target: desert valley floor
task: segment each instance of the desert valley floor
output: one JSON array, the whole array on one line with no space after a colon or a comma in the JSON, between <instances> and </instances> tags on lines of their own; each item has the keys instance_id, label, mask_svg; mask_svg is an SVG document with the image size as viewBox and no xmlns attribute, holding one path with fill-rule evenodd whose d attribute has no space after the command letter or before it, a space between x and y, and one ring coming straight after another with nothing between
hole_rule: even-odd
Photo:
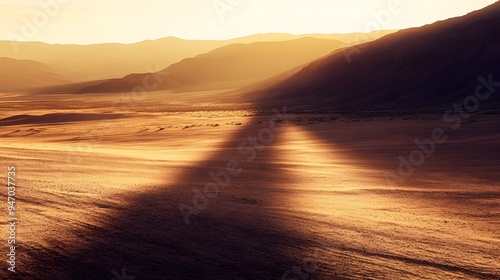
<instances>
[{"instance_id":1,"label":"desert valley floor","mask_svg":"<svg viewBox=\"0 0 500 280\"><path fill-rule=\"evenodd\" d=\"M287 121L276 121L275 114L284 110L281 106L271 110L225 100L210 103L212 93L174 93L157 92L116 102L118 94L69 95L59 94L0 93L0 160L3 166L15 165L17 169L18 253L17 276L23 279L112 279L124 274L140 279L500 279L500 182L499 167L500 116L498 111L480 111L467 120L456 130L442 120L442 111L403 113L398 111L310 113L306 110L288 108ZM414 139L427 139L435 128L443 128L448 138L410 175L398 180L387 180L398 173L398 156L408 157L417 147ZM215 180L213 174L227 174L228 164L237 165L239 173L218 179L229 181L227 187L205 191L205 186ZM196 211L187 224L178 205L190 206ZM7 227L3 225L0 235L7 236ZM1 279L7 277L7 270L2 268Z\"/></svg>"}]
</instances>

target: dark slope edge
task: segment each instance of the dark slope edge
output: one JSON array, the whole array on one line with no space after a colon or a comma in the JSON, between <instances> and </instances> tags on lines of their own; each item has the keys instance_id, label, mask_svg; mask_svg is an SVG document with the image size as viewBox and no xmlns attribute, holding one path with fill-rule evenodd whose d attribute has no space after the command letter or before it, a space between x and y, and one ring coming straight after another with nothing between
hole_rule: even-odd
<instances>
[{"instance_id":1,"label":"dark slope edge","mask_svg":"<svg viewBox=\"0 0 500 280\"><path fill-rule=\"evenodd\" d=\"M326 58L313 62L294 75L284 81L266 89L246 94L257 97L254 101L263 104L269 103L287 105L307 105L319 108L370 109L439 106L456 102L462 102L463 98L474 94L479 83L478 76L483 76L486 80L490 74L494 82L500 82L500 1L483 9L464 16L443 21L421 27L404 30L384 37L375 41L348 48L344 51L334 53ZM480 106L497 108L499 103L500 87ZM350 64L346 58L346 54L352 54Z\"/></svg>"}]
</instances>

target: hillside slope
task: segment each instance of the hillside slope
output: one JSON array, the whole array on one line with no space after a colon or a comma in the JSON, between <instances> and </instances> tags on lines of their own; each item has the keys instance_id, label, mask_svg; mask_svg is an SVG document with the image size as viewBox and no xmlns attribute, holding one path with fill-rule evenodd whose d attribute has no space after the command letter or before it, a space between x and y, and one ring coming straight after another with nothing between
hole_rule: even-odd
<instances>
[{"instance_id":1,"label":"hillside slope","mask_svg":"<svg viewBox=\"0 0 500 280\"><path fill-rule=\"evenodd\" d=\"M20 89L33 87L54 85L68 83L69 81L50 67L40 62L29 60L20 60L4 57L0 57L0 90Z\"/></svg>"},{"instance_id":2,"label":"hillside slope","mask_svg":"<svg viewBox=\"0 0 500 280\"><path fill-rule=\"evenodd\" d=\"M395 31L389 30L387 31L377 31L361 36L357 33L343 34L323 34L297 35L277 33L258 34L227 40L189 40L172 37L168 37L129 44L110 43L85 45L61 44L50 44L39 42L22 42L0 41L0 57L8 57L18 59L25 59L38 61L48 65L69 79L76 82L117 78L133 73L142 73L161 70L185 58L208 52L227 45L239 43L270 42L292 40L308 37L339 40L348 43L361 40L372 40Z\"/></svg>"},{"instance_id":3,"label":"hillside slope","mask_svg":"<svg viewBox=\"0 0 500 280\"><path fill-rule=\"evenodd\" d=\"M195 90L223 89L246 86L270 77L328 54L334 50L346 46L342 41L311 38L302 38L296 40L277 42L263 42L248 44L234 44L214 50L208 53L185 59L166 68L159 73L164 79L152 90L186 89ZM81 92L106 92L129 91L136 86L140 86L147 74L133 74L120 79L113 79L94 86L87 87Z\"/></svg>"},{"instance_id":4,"label":"hillside slope","mask_svg":"<svg viewBox=\"0 0 500 280\"><path fill-rule=\"evenodd\" d=\"M310 64L285 81L254 94L259 96L258 100L263 101L281 102L340 108L375 108L431 106L460 102L467 96L473 94L480 83L477 77L482 76L487 80L490 74L493 81L500 81L500 1L482 10L474 12L462 17L450 19L421 27L404 30L386 36L375 41L355 46ZM498 94L489 98L487 104L492 107L498 100ZM346 53L352 54L350 60L346 59Z\"/></svg>"}]
</instances>

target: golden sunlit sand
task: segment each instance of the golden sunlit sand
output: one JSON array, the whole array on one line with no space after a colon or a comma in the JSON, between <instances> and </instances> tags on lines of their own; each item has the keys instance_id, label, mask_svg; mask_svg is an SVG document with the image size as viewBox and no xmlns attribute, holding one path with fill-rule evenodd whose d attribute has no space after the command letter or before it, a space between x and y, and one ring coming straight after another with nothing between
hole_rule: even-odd
<instances>
[{"instance_id":1,"label":"golden sunlit sand","mask_svg":"<svg viewBox=\"0 0 500 280\"><path fill-rule=\"evenodd\" d=\"M271 136L272 141L255 149L255 159L249 161L250 153L239 152L239 145L269 127L273 115L245 105L207 102L196 106L184 100L200 94L194 93L160 105L157 101L163 93L149 93L132 112L130 108L108 112L110 98L105 96L45 95L41 103L32 103L16 94L2 94L3 104L1 134L2 162L16 165L18 171L19 223L19 259L23 269L19 274L32 279L50 279L55 275L64 275L65 279L90 279L126 267L128 272L143 279L178 279L167 275L183 274L194 278L211 273L229 278L241 276L240 272L231 268L240 266L245 275L266 278L273 274L277 280L295 267L312 272L317 279L393 279L394 275L410 279L493 279L498 276L500 251L498 173L472 166L477 158L485 166L496 166L498 159L489 157L479 143L482 134L492 142L500 140L500 131L484 132L483 127L497 120L487 115L480 116L476 123L470 124L450 142L439 147L435 155L402 184L389 185L384 174L397 171L397 156L414 149L413 138L423 137L443 121L414 119L389 121L387 117L358 119L350 115L308 114L296 113ZM208 206L189 217L191 223L186 225L178 204L193 205L194 189L203 190L204 185L213 181L209 172L223 170L231 159L238 162L242 170L216 197L209 199ZM470 161L446 165L461 156L452 153L457 147L469 151ZM24 113L16 108L31 106L30 117L11 118ZM221 267L197 262L198 257L221 262ZM457 168L464 170L473 168L475 173L454 174ZM410 130L404 137L387 136ZM463 139L465 134L475 134L472 140ZM55 112L60 115L42 118ZM137 258L150 261L138 263Z\"/></svg>"}]
</instances>

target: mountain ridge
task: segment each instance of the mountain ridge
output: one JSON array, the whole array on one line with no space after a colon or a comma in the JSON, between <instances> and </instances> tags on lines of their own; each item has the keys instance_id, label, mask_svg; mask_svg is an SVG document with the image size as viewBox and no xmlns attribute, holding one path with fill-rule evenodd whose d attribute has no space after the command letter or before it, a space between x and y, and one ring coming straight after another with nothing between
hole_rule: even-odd
<instances>
[{"instance_id":1,"label":"mountain ridge","mask_svg":"<svg viewBox=\"0 0 500 280\"><path fill-rule=\"evenodd\" d=\"M351 47L308 65L284 81L259 92L258 101L277 101L293 103L324 104L339 108L354 108L358 107L371 108L418 106L429 106L449 103L464 97L471 93L478 84L477 76L490 74L500 79L500 43L500 1L485 8L460 17L438 22L421 27L402 30L373 41ZM345 58L346 53L352 54L351 61Z\"/></svg>"}]
</instances>

